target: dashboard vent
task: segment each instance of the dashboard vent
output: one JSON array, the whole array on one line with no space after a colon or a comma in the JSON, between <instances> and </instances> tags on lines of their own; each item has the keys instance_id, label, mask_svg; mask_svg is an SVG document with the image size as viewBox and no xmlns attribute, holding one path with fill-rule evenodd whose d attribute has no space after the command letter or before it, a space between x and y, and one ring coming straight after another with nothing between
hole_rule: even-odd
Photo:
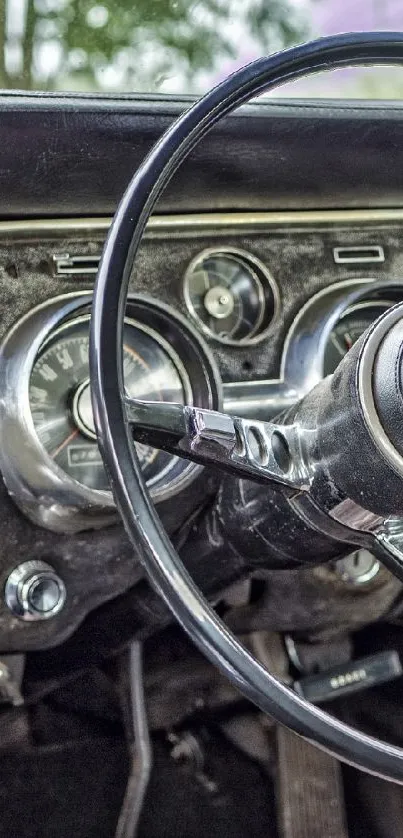
<instances>
[{"instance_id":1,"label":"dashboard vent","mask_svg":"<svg viewBox=\"0 0 403 838\"><path fill-rule=\"evenodd\" d=\"M54 270L57 276L78 275L95 275L97 272L100 260L100 254L80 256L71 256L67 253L53 255Z\"/></svg>"},{"instance_id":2,"label":"dashboard vent","mask_svg":"<svg viewBox=\"0 0 403 838\"><path fill-rule=\"evenodd\" d=\"M333 249L334 260L336 264L356 264L383 263L385 260L384 247L375 245L373 246L363 246L337 247Z\"/></svg>"}]
</instances>

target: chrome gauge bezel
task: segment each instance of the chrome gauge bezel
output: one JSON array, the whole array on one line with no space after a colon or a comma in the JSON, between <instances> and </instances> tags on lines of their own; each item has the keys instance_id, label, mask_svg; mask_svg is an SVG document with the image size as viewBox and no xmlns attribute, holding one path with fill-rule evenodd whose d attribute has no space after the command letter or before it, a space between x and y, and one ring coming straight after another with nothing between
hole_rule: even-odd
<instances>
[{"instance_id":1,"label":"chrome gauge bezel","mask_svg":"<svg viewBox=\"0 0 403 838\"><path fill-rule=\"evenodd\" d=\"M266 339L278 317L280 306L280 293L277 285L268 267L252 253L239 248L227 247L213 247L202 250L191 260L185 272L182 282L182 291L184 300L188 313L201 333L214 342L227 346L246 347L255 345ZM246 264L253 275L259 291L260 315L252 333L249 337L238 339L226 338L218 336L204 323L195 310L189 290L189 281L195 269L202 260L207 259L216 255L229 255ZM268 324L262 331L258 332L264 318L267 301L266 296L267 290L272 295L273 313Z\"/></svg>"},{"instance_id":2,"label":"chrome gauge bezel","mask_svg":"<svg viewBox=\"0 0 403 838\"><path fill-rule=\"evenodd\" d=\"M397 280L379 280L373 277L359 277L338 281L322 289L310 298L300 310L290 326L284 342L279 378L245 382L241 381L224 384L224 410L230 413L236 413L242 417L267 420L290 408L300 399L313 389L325 376L325 357L326 349L332 330L353 307L359 306L384 304L390 296L390 306L403 299L403 284Z\"/></svg>"},{"instance_id":3,"label":"chrome gauge bezel","mask_svg":"<svg viewBox=\"0 0 403 838\"><path fill-rule=\"evenodd\" d=\"M30 408L29 387L32 370L37 356L56 335L81 318L89 319L93 292L83 291L59 296L36 307L19 320L7 336L0 350L0 383L2 395L0 414L0 467L8 491L22 511L36 523L53 531L70 532L102 527L118 519L112 492L87 487L62 470L49 455L38 438ZM183 318L164 304L140 295L133 295L128 299L127 320L151 333L173 360L183 382L186 398L191 402L210 409L219 409L221 405L221 381L213 359L197 333ZM171 465L153 480L150 489L153 500L157 504L169 499L187 487L202 472L202 466L174 457ZM154 318L157 323L162 319L172 331L168 340L146 321ZM175 337L187 347L184 360L175 346ZM186 365L191 356L197 374L195 382Z\"/></svg>"}]
</instances>

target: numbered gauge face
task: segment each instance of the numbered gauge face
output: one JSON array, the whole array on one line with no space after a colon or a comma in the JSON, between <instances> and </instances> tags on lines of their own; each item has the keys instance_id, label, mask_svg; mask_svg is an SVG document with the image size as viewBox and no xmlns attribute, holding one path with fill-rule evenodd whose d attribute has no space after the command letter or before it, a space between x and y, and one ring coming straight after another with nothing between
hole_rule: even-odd
<instances>
[{"instance_id":1,"label":"numbered gauge face","mask_svg":"<svg viewBox=\"0 0 403 838\"><path fill-rule=\"evenodd\" d=\"M91 404L89 377L89 316L83 316L61 327L47 342L35 361L30 378L29 396L31 412L37 436L49 455L60 468L79 483L96 490L109 490L109 485L97 443ZM185 402L191 400L188 380L179 360L162 338L147 327L127 320L124 329L124 377L126 390L130 396L149 401ZM158 451L146 445L135 443L149 487L166 475L175 463L175 458L165 452Z\"/></svg>"},{"instance_id":2,"label":"numbered gauge face","mask_svg":"<svg viewBox=\"0 0 403 838\"><path fill-rule=\"evenodd\" d=\"M248 254L236 251L204 251L190 264L184 279L184 297L189 312L202 331L220 342L234 344L243 343L258 339L269 324L273 316L275 303L273 291L266 268Z\"/></svg>"},{"instance_id":3,"label":"numbered gauge face","mask_svg":"<svg viewBox=\"0 0 403 838\"><path fill-rule=\"evenodd\" d=\"M380 301L367 301L354 305L349 308L338 322L331 332L325 353L324 368L324 374L328 375L334 372L339 363L356 341L377 318L386 310L395 304L391 301L382 300Z\"/></svg>"}]
</instances>

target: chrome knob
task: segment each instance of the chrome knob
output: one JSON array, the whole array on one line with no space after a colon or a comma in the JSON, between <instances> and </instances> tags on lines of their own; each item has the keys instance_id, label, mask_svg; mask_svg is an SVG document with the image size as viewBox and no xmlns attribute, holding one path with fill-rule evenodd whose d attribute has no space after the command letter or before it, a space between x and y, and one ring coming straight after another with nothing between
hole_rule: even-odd
<instances>
[{"instance_id":1,"label":"chrome knob","mask_svg":"<svg viewBox=\"0 0 403 838\"><path fill-rule=\"evenodd\" d=\"M345 557L334 562L334 571L342 580L348 584L356 586L360 586L370 582L376 578L380 570L380 563L372 553L367 550L362 548Z\"/></svg>"},{"instance_id":2,"label":"chrome knob","mask_svg":"<svg viewBox=\"0 0 403 838\"><path fill-rule=\"evenodd\" d=\"M38 560L32 560L21 564L14 569L7 579L5 587L5 600L8 607L15 616L28 621L45 620L54 616L62 610L66 600L66 589L63 581L49 564Z\"/></svg>"}]
</instances>

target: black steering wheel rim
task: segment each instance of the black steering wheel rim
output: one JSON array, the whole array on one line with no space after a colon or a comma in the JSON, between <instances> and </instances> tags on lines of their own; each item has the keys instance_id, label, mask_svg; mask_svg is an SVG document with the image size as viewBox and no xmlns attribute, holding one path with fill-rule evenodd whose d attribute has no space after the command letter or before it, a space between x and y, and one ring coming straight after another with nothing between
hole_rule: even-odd
<instances>
[{"instance_id":1,"label":"black steering wheel rim","mask_svg":"<svg viewBox=\"0 0 403 838\"><path fill-rule=\"evenodd\" d=\"M102 454L119 511L137 554L154 586L167 603L177 620L208 659L220 669L244 695L272 717L343 761L388 779L403 783L403 750L366 735L343 723L308 702L279 681L259 664L228 630L194 584L168 538L149 496L135 450L123 403L122 330L127 292L134 261L146 223L158 198L176 170L192 149L217 121L253 96L285 82L316 72L344 67L377 64L403 64L403 33L354 33L321 39L254 62L236 72L200 100L175 122L153 149L132 179L114 217L103 252L94 293L91 332L90 362L94 415Z\"/></svg>"}]
</instances>

